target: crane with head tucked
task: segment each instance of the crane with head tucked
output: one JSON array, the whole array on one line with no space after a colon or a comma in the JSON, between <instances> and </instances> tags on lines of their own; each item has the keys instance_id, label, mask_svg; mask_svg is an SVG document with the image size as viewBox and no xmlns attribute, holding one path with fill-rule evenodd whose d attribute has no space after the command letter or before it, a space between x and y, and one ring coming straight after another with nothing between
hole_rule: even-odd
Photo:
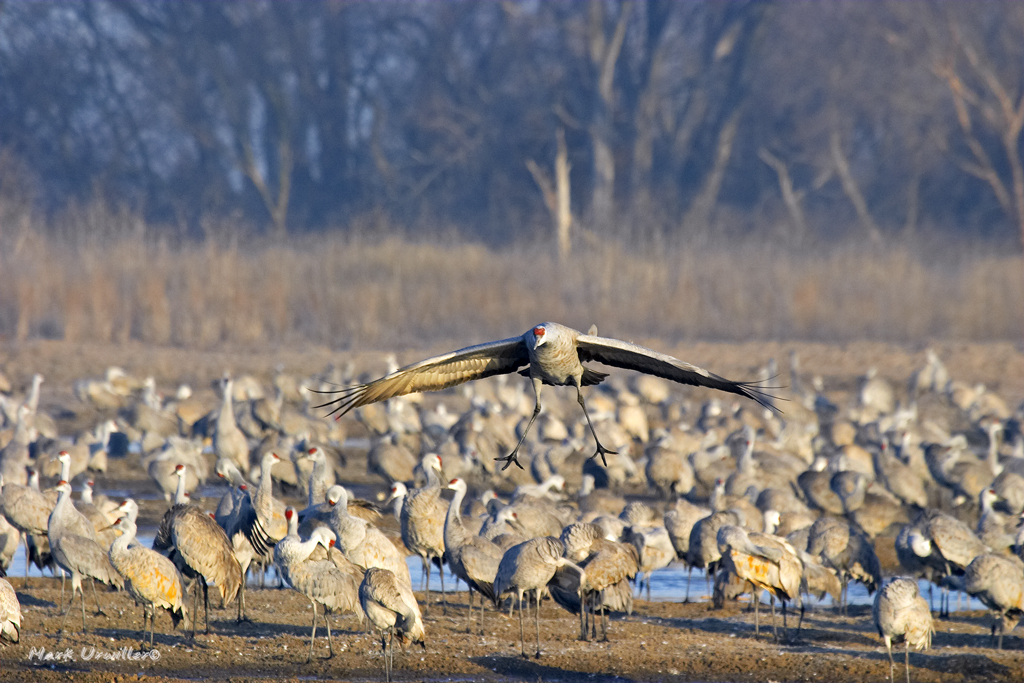
<instances>
[{"instance_id":1,"label":"crane with head tucked","mask_svg":"<svg viewBox=\"0 0 1024 683\"><path fill-rule=\"evenodd\" d=\"M474 380L517 372L531 378L536 400L532 416L517 445L508 456L495 459L505 461L504 470L513 463L522 468L516 456L541 409L542 385L577 387L577 398L597 445L594 457L615 453L601 444L588 414L581 388L598 384L608 375L585 367L583 363L592 361L624 369L633 370L685 384L707 387L745 396L772 410L772 399L757 383L731 381L673 357L632 343L593 334L585 334L557 323L547 322L538 325L520 336L468 347L409 365L370 383L321 392L335 397L317 407L332 407L330 414L340 417L355 408L411 393L439 390Z\"/></svg>"}]
</instances>

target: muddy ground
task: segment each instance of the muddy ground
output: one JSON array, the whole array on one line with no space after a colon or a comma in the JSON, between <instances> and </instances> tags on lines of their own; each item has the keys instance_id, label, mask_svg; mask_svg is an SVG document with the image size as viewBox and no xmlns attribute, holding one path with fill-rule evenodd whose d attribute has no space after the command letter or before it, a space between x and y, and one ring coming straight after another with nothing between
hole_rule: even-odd
<instances>
[{"instance_id":1,"label":"muddy ground","mask_svg":"<svg viewBox=\"0 0 1024 683\"><path fill-rule=\"evenodd\" d=\"M777 645L764 621L760 637L755 637L753 617L741 603L711 612L705 603L686 604L638 601L633 615L612 618L608 642L579 642L576 618L547 601L541 606L541 658L521 658L518 620L487 613L485 636L466 635L466 593L451 595L448 616L443 616L439 605L432 605L426 621L428 640L425 651L416 646L395 655L396 680L551 681L886 681L889 671L885 649L871 625L870 608L858 607L846 618L824 609L808 613L798 641ZM57 638L59 589L52 580L33 578L27 591L15 580L24 611L24 637L19 645L0 648L3 663L0 681L61 681L106 682L132 679L238 681L266 678L285 679L382 680L382 660L377 637L360 632L359 622L352 616L331 616L335 654L329 660L327 643L318 637L313 663L307 664L311 611L308 601L292 590L250 590L247 602L255 623L236 624L233 610L213 611L210 635L199 633L193 641L179 631L171 632L167 614L158 616L155 646L159 660L111 661L96 659L101 655L115 656L125 648L140 648L141 611L125 593L99 593L107 616L95 616L91 595L87 604L88 634L81 634L78 604L69 619L69 634L62 641ZM931 652L911 654L912 681L1024 681L1024 640L1017 634L1005 639L1002 652L990 648L987 613L955 613L952 620L938 622ZM59 663L32 657L33 647L52 653L70 652L73 660ZM535 652L535 631L527 628L527 654ZM903 680L902 650L897 652L897 680Z\"/></svg>"},{"instance_id":2,"label":"muddy ground","mask_svg":"<svg viewBox=\"0 0 1024 683\"><path fill-rule=\"evenodd\" d=\"M561 681L883 681L889 677L888 659L867 607L853 607L848 617L838 617L828 608L808 612L799 640L781 645L772 639L769 626L755 638L752 614L743 602L710 612L706 603L637 602L633 615L613 617L608 642L579 642L577 619L548 601L541 607L541 658L519 657L519 621L488 612L486 636L466 635L466 593L452 595L448 617L433 605L426 619L427 647L396 654L396 680ZM130 679L236 681L271 679L383 680L379 639L363 632L352 616L331 616L336 655L326 660L327 645L318 638L314 662L306 664L311 614L309 601L291 590L251 589L247 602L254 623L236 624L234 608L212 612L210 635L199 633L194 642L175 630L164 612L157 617L156 658L108 661L131 648L138 654L143 615L126 593L99 592L107 616L94 616L91 592L87 604L88 634L80 634L81 611L71 613L68 636L58 640L60 589L56 580L34 576L25 590L22 577L13 579L23 610L22 642L0 647L0 681L125 681ZM178 382L187 381L214 406L217 398L209 383L227 369L268 379L279 362L290 372L309 373L350 357L327 349L203 352L135 346L89 346L39 342L0 346L0 368L20 387L37 371L46 375L41 406L59 417L62 434L92 423L100 416L75 401L70 391L73 379L100 375L112 363L138 374L155 376L163 390L172 391ZM698 344L675 348L637 339L725 375L745 376L773 355L785 371L788 349L798 348L805 374L823 374L837 401L844 401L866 367L874 365L901 390L908 374L923 359L923 348L871 343L845 344ZM957 611L949 621L937 621L932 651L911 654L912 681L1024 681L1024 640L1018 630L1005 639L1001 653L990 647L988 613ZM1015 407L1024 397L1024 353L1013 344L935 344L954 378L985 383ZM140 526L154 526L166 507L146 473L132 469L129 462L112 460L110 472L98 479L100 488L132 492L142 503ZM365 454L350 453L343 480L360 495L374 500L385 484L365 473ZM381 354L359 354L360 367L382 371ZM69 652L72 659L55 663L31 656L44 650L52 654ZM897 650L896 680L903 680L902 650ZM399 355L402 363L424 356L423 351ZM213 497L200 501L211 510L217 505ZM526 652L533 654L529 625Z\"/></svg>"}]
</instances>

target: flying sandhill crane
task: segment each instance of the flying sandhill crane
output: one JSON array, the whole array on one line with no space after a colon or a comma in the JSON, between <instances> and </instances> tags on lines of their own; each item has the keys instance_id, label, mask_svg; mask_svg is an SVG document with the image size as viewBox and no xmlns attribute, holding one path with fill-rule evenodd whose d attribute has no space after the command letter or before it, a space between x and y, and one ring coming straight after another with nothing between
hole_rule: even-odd
<instances>
[{"instance_id":1,"label":"flying sandhill crane","mask_svg":"<svg viewBox=\"0 0 1024 683\"><path fill-rule=\"evenodd\" d=\"M5 578L0 578L0 639L6 639L16 644L19 640L21 625L21 616L20 605L15 591L9 582Z\"/></svg>"},{"instance_id":2,"label":"flying sandhill crane","mask_svg":"<svg viewBox=\"0 0 1024 683\"><path fill-rule=\"evenodd\" d=\"M225 373L222 382L223 400L213 436L213 447L217 458L229 458L244 474L248 474L250 466L250 450L246 436L237 425L235 418L232 399L233 382L229 374Z\"/></svg>"},{"instance_id":3,"label":"flying sandhill crane","mask_svg":"<svg viewBox=\"0 0 1024 683\"><path fill-rule=\"evenodd\" d=\"M110 563L124 579L127 591L144 610L142 642L144 646L147 617L149 621L150 647L153 647L155 612L156 607L168 610L175 628L184 619L187 625L189 615L184 603L185 589L181 574L169 559L157 552L133 543L138 528L129 515L115 521L113 526L122 530L124 534L113 542L108 553Z\"/></svg>"},{"instance_id":4,"label":"flying sandhill crane","mask_svg":"<svg viewBox=\"0 0 1024 683\"><path fill-rule=\"evenodd\" d=\"M444 570L443 559L445 550L444 527L449 504L440 497L441 485L441 459L436 453L427 453L422 460L423 469L428 474L428 483L423 488L408 490L401 508L400 521L402 541L410 551L420 556L426 581L426 599L424 607L426 613L429 602L431 565L436 562L440 572L443 611L446 615L446 601L444 595Z\"/></svg>"},{"instance_id":5,"label":"flying sandhill crane","mask_svg":"<svg viewBox=\"0 0 1024 683\"><path fill-rule=\"evenodd\" d=\"M1015 558L992 554L982 554L975 558L967 567L962 577L954 576L946 579L947 583L977 598L993 612L992 639L997 648L1001 650L1003 635L1013 629L1024 612L1024 571L1020 562Z\"/></svg>"},{"instance_id":6,"label":"flying sandhill crane","mask_svg":"<svg viewBox=\"0 0 1024 683\"><path fill-rule=\"evenodd\" d=\"M74 533L74 515L80 514L72 507L70 496L71 486L65 481L60 481L56 487L60 495L48 521L48 538L54 559L61 568L71 574L72 586L72 595L64 614L60 629L62 633L73 602L75 591L80 594L82 602L83 632L85 628L85 616L84 595L81 584L83 575L122 589L123 583L121 576L112 566L105 550L92 538ZM88 529L94 531L90 523Z\"/></svg>"},{"instance_id":7,"label":"flying sandhill crane","mask_svg":"<svg viewBox=\"0 0 1024 683\"><path fill-rule=\"evenodd\" d=\"M560 540L550 537L542 537L529 540L512 547L504 553L497 572L494 585L495 594L500 599L509 593L515 592L519 602L519 608L521 639L521 655L526 658L523 624L523 606L524 594L532 592L534 596L536 605L537 658L541 656L539 633L539 599L540 591L545 588L559 567L568 566L575 568L581 575L580 586L585 585L585 570L563 556L564 546Z\"/></svg>"},{"instance_id":8,"label":"flying sandhill crane","mask_svg":"<svg viewBox=\"0 0 1024 683\"><path fill-rule=\"evenodd\" d=\"M904 578L897 578L878 591L873 602L872 613L875 626L885 642L890 660L890 682L894 680L894 664L892 654L892 640L902 637L906 643L905 658L906 680L910 683L909 664L909 650L912 646L917 650L930 648L931 638L934 631L931 614L927 603L920 595L917 583L914 579Z\"/></svg>"},{"instance_id":9,"label":"flying sandhill crane","mask_svg":"<svg viewBox=\"0 0 1024 683\"><path fill-rule=\"evenodd\" d=\"M871 595L881 584L881 566L870 539L858 528L845 519L827 516L823 516L814 522L809 530L807 552L822 559L823 564L835 570L840 577L843 598L840 602L839 609L845 613L848 582L851 578L863 583Z\"/></svg>"},{"instance_id":10,"label":"flying sandhill crane","mask_svg":"<svg viewBox=\"0 0 1024 683\"><path fill-rule=\"evenodd\" d=\"M380 633L385 666L386 681L391 682L394 662L394 640L396 636L403 647L406 642L419 643L425 650L425 632L419 608L411 589L407 582L401 579L387 569L372 567L367 570L359 589L360 605L370 621Z\"/></svg>"},{"instance_id":11,"label":"flying sandhill crane","mask_svg":"<svg viewBox=\"0 0 1024 683\"><path fill-rule=\"evenodd\" d=\"M196 582L192 614L193 635L198 617L198 595L202 591L206 624L206 633L209 633L208 612L208 582L214 582L220 594L222 608L231 603L242 588L243 576L241 567L234 555L232 546L224 530L208 515L196 505L189 503L177 503L165 513L153 542L153 549L167 555L184 576ZM185 465L178 465L179 491L184 491Z\"/></svg>"},{"instance_id":12,"label":"flying sandhill crane","mask_svg":"<svg viewBox=\"0 0 1024 683\"><path fill-rule=\"evenodd\" d=\"M329 624L326 615L327 610L360 613L358 590L360 580L338 568L331 560L314 560L309 558L318 544L330 549L333 544L330 531L324 527L316 528L308 540L302 541L298 533L298 516L294 508L288 507L285 512L289 527L289 533L275 545L274 558L284 578L292 588L309 599L313 608L313 619L310 648L307 663L312 660L317 618L317 603L325 607L323 618L327 631L330 655L333 657L333 646Z\"/></svg>"},{"instance_id":13,"label":"flying sandhill crane","mask_svg":"<svg viewBox=\"0 0 1024 683\"><path fill-rule=\"evenodd\" d=\"M469 588L469 616L466 633L472 632L472 607L474 590L480 594L480 634L483 635L483 620L484 598L496 605L494 582L503 553L499 547L490 541L467 530L463 523L461 512L462 503L467 491L467 486L464 480L456 478L449 481L448 488L456 492L448 508L444 528L445 555L450 568L456 576L466 582Z\"/></svg>"},{"instance_id":14,"label":"flying sandhill crane","mask_svg":"<svg viewBox=\"0 0 1024 683\"><path fill-rule=\"evenodd\" d=\"M522 467L516 456L541 410L540 396L543 384L576 387L578 400L597 444L595 456L614 453L600 443L587 412L581 388L599 383L608 375L584 367L583 363L591 361L653 375L681 383L712 388L748 397L769 408L769 398L754 383L730 381L675 358L628 342L586 334L556 323L547 322L538 325L520 336L465 348L401 368L374 382L327 392L338 397L318 407L334 406L330 414L342 415L354 408L410 393L439 390L473 380L519 371L532 380L536 401L532 416L515 449L504 459L506 468L513 462Z\"/></svg>"}]
</instances>

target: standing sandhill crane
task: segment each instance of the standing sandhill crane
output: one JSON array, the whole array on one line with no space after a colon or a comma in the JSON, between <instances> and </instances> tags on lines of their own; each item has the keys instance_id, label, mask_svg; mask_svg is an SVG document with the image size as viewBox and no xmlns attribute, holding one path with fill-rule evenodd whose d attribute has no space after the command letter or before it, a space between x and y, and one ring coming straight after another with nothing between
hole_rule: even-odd
<instances>
[{"instance_id":1,"label":"standing sandhill crane","mask_svg":"<svg viewBox=\"0 0 1024 683\"><path fill-rule=\"evenodd\" d=\"M905 658L906 682L910 683L909 664L909 650L912 646L917 650L930 648L931 637L934 632L931 615L927 602L920 596L917 581L907 578L897 578L877 592L873 604L872 613L875 626L885 642L890 661L890 681L894 681L894 665L891 646L894 639L903 637L906 645Z\"/></svg>"},{"instance_id":2,"label":"standing sandhill crane","mask_svg":"<svg viewBox=\"0 0 1024 683\"><path fill-rule=\"evenodd\" d=\"M787 600L797 601L801 609L801 622L804 609L800 594L803 566L795 549L784 540L766 533L748 532L739 526L724 525L718 531L717 540L722 557L722 567L753 586L752 597L755 610L755 635L759 635L758 608L761 590L767 590L771 596L773 633L778 641L775 623L775 598L779 597L782 602L785 629L785 608Z\"/></svg>"},{"instance_id":3,"label":"standing sandhill crane","mask_svg":"<svg viewBox=\"0 0 1024 683\"><path fill-rule=\"evenodd\" d=\"M1013 629L1024 612L1024 571L1021 564L1017 559L994 554L982 554L975 558L966 569L962 577L950 577L946 579L947 583L977 598L993 612L992 639L998 650L1002 648L1003 635Z\"/></svg>"},{"instance_id":4,"label":"standing sandhill crane","mask_svg":"<svg viewBox=\"0 0 1024 683\"><path fill-rule=\"evenodd\" d=\"M560 540L550 537L542 537L529 540L512 547L504 553L497 572L494 585L495 594L499 599L512 592L518 594L521 640L521 655L526 658L523 624L523 606L524 594L532 592L536 602L536 620L537 648L535 657L539 658L541 654L539 632L539 598L540 592L552 578L559 567L568 566L575 568L581 574L580 585L584 585L586 576L583 569L563 556L564 546Z\"/></svg>"},{"instance_id":5,"label":"standing sandhill crane","mask_svg":"<svg viewBox=\"0 0 1024 683\"><path fill-rule=\"evenodd\" d=\"M646 583L647 601L650 602L651 574L655 571L668 566L676 557L676 551L666 528L659 526L632 526L627 528L623 535L623 541L632 544L636 549L639 559L639 571L643 573L642 580ZM643 587L639 584L638 589Z\"/></svg>"},{"instance_id":6,"label":"standing sandhill crane","mask_svg":"<svg viewBox=\"0 0 1024 683\"><path fill-rule=\"evenodd\" d=\"M687 562L689 550L691 533L694 526L698 521L710 515L711 510L693 505L683 498L679 498L672 509L665 512L664 517L665 527L676 553L677 558L687 563L688 571L687 587L684 602L689 603L689 589L693 566Z\"/></svg>"},{"instance_id":7,"label":"standing sandhill crane","mask_svg":"<svg viewBox=\"0 0 1024 683\"><path fill-rule=\"evenodd\" d=\"M80 594L82 602L83 632L85 629L85 617L84 594L81 584L83 576L99 580L106 584L122 588L123 582L120 575L111 564L106 552L90 537L73 533L75 511L70 501L71 486L65 481L60 481L56 487L60 495L57 502L49 517L47 534L53 556L59 567L71 574L72 584L72 596L64 613L60 631L62 633L73 602L75 591ZM88 529L94 532L90 523Z\"/></svg>"},{"instance_id":8,"label":"standing sandhill crane","mask_svg":"<svg viewBox=\"0 0 1024 683\"><path fill-rule=\"evenodd\" d=\"M243 576L240 565L234 555L232 546L224 530L208 515L195 504L177 502L165 513L153 542L153 549L167 555L184 576L196 582L192 614L193 636L198 618L198 595L202 591L207 634L209 633L208 612L208 582L214 582L220 594L222 608L231 603L242 588ZM185 465L178 465L179 491L184 491Z\"/></svg>"},{"instance_id":9,"label":"standing sandhill crane","mask_svg":"<svg viewBox=\"0 0 1024 683\"><path fill-rule=\"evenodd\" d=\"M423 468L428 477L428 483L423 488L408 490L401 508L400 521L402 541L410 551L420 556L426 581L426 599L423 612L428 612L430 584L431 565L436 562L440 572L443 613L446 614L446 601L444 595L444 569L443 560L445 549L444 535L445 521L449 506L447 502L440 497L441 485L441 459L436 453L427 453L422 460Z\"/></svg>"},{"instance_id":10,"label":"standing sandhill crane","mask_svg":"<svg viewBox=\"0 0 1024 683\"><path fill-rule=\"evenodd\" d=\"M392 542L378 529L368 521L349 512L348 503L349 496L347 490L342 488L340 497L332 512L329 525L336 536L337 546L349 561L364 569L378 567L388 570L411 587L411 579L408 567L404 558Z\"/></svg>"},{"instance_id":11,"label":"standing sandhill crane","mask_svg":"<svg viewBox=\"0 0 1024 683\"><path fill-rule=\"evenodd\" d=\"M250 453L249 445L246 436L236 424L232 400L233 382L229 374L225 373L222 382L223 400L213 436L213 446L215 454L219 458L223 457L232 460L243 473L247 475L250 467L249 457Z\"/></svg>"},{"instance_id":12,"label":"standing sandhill crane","mask_svg":"<svg viewBox=\"0 0 1024 683\"><path fill-rule=\"evenodd\" d=\"M292 588L309 599L313 608L313 619L310 648L307 663L312 660L317 620L317 602L325 607L323 618L327 631L330 655L333 658L333 644L326 612L335 610L359 613L358 580L352 574L343 572L330 560L314 560L309 558L318 544L330 549L334 539L329 539L330 531L322 527L315 529L308 540L302 541L298 534L298 516L294 508L287 507L285 514L289 526L288 533L274 548L274 559L284 578Z\"/></svg>"},{"instance_id":13,"label":"standing sandhill crane","mask_svg":"<svg viewBox=\"0 0 1024 683\"><path fill-rule=\"evenodd\" d=\"M144 646L147 617L149 621L150 648L153 647L155 608L159 607L168 610L175 628L183 619L188 623L189 615L184 603L185 590L182 577L172 562L159 553L136 544L132 546L137 530L134 520L128 515L115 521L113 526L123 530L123 535L113 542L108 553L110 563L125 580L126 588L135 601L143 606L144 614L142 641Z\"/></svg>"},{"instance_id":14,"label":"standing sandhill crane","mask_svg":"<svg viewBox=\"0 0 1024 683\"><path fill-rule=\"evenodd\" d=\"M17 643L20 637L21 621L20 605L15 591L9 582L5 578L0 578L0 639L5 638L11 642Z\"/></svg>"},{"instance_id":15,"label":"standing sandhill crane","mask_svg":"<svg viewBox=\"0 0 1024 683\"><path fill-rule=\"evenodd\" d=\"M490 541L467 530L463 523L461 512L462 503L467 491L466 481L456 478L450 481L447 488L455 491L455 495L448 508L444 528L445 553L448 564L455 575L467 583L469 592L469 611L467 627L467 633L472 632L472 607L474 590L480 593L480 634L483 635L483 620L484 598L496 605L494 582L503 553L499 547Z\"/></svg>"},{"instance_id":16,"label":"standing sandhill crane","mask_svg":"<svg viewBox=\"0 0 1024 683\"><path fill-rule=\"evenodd\" d=\"M687 460L684 453L676 448L671 435L667 435L661 438L646 450L647 462L645 469L645 473L649 486L657 488L666 501L688 494L694 488L695 478L693 468Z\"/></svg>"},{"instance_id":17,"label":"standing sandhill crane","mask_svg":"<svg viewBox=\"0 0 1024 683\"><path fill-rule=\"evenodd\" d=\"M541 410L540 396L543 384L576 387L578 400L597 444L594 456L614 453L600 444L587 411L581 389L601 382L608 375L584 367L582 363L591 361L653 375L681 383L712 388L744 396L770 408L769 398L754 383L730 381L675 358L628 342L586 334L556 323L547 322L538 325L520 336L465 348L401 368L374 382L327 392L338 397L318 407L335 406L331 412L340 416L357 407L415 392L439 390L469 381L518 371L528 365L521 373L531 378L536 400L533 414L516 447L507 457L497 458L505 461L505 469L513 463L522 468L516 456Z\"/></svg>"},{"instance_id":18,"label":"standing sandhill crane","mask_svg":"<svg viewBox=\"0 0 1024 683\"><path fill-rule=\"evenodd\" d=\"M31 486L21 485L8 481L0 473L0 512L20 534L24 534L26 546L25 561L25 585L27 586L29 563L34 554L40 569L50 561L46 535L49 516L56 502L57 495L48 495ZM47 545L46 558L42 558L38 552L33 553L30 548ZM37 475L34 481L38 482Z\"/></svg>"},{"instance_id":19,"label":"standing sandhill crane","mask_svg":"<svg viewBox=\"0 0 1024 683\"><path fill-rule=\"evenodd\" d=\"M385 666L386 681L391 682L394 662L394 640L396 636L404 647L405 642L419 643L425 650L425 632L419 608L410 586L389 570L373 566L367 570L359 589L359 598L361 606L369 620L380 633Z\"/></svg>"},{"instance_id":20,"label":"standing sandhill crane","mask_svg":"<svg viewBox=\"0 0 1024 683\"><path fill-rule=\"evenodd\" d=\"M735 511L727 510L716 512L697 521L692 528L690 536L686 562L692 567L704 570L710 593L711 589L710 582L712 576L716 573L722 557L718 547L717 534L721 526L728 524L739 526L743 525L739 516Z\"/></svg>"},{"instance_id":21,"label":"standing sandhill crane","mask_svg":"<svg viewBox=\"0 0 1024 683\"><path fill-rule=\"evenodd\" d=\"M32 441L30 419L30 409L23 404L18 410L15 431L10 441L0 449L0 473L7 482L20 485L27 485L27 468L30 456L29 446Z\"/></svg>"},{"instance_id":22,"label":"standing sandhill crane","mask_svg":"<svg viewBox=\"0 0 1024 683\"><path fill-rule=\"evenodd\" d=\"M920 527L923 537L928 543L918 543L913 552L919 553L923 562L932 568L934 573L933 580L937 581L946 576L963 574L969 564L978 556L989 552L981 540L962 522L947 514L930 510L923 515L916 525ZM940 600L940 616L949 616L948 591L944 611Z\"/></svg>"},{"instance_id":23,"label":"standing sandhill crane","mask_svg":"<svg viewBox=\"0 0 1024 683\"><path fill-rule=\"evenodd\" d=\"M814 522L809 530L807 552L822 559L823 563L836 571L840 578L843 598L838 607L844 613L847 602L846 596L849 578L864 583L870 595L881 585L881 566L870 539L858 528L845 519L827 516L823 516Z\"/></svg>"},{"instance_id":24,"label":"standing sandhill crane","mask_svg":"<svg viewBox=\"0 0 1024 683\"><path fill-rule=\"evenodd\" d=\"M281 509L280 522L285 525L283 530L278 522L277 504L273 497L272 467L282 460L275 452L266 452L261 459L260 481L254 495L250 498L243 497L235 515L230 518L225 530L233 546L244 576L250 563L255 560L265 567L272 559L272 550L275 543L286 534L286 523ZM244 586L243 589L243 603L241 607L244 614Z\"/></svg>"},{"instance_id":25,"label":"standing sandhill crane","mask_svg":"<svg viewBox=\"0 0 1024 683\"><path fill-rule=\"evenodd\" d=\"M632 544L610 541L602 536L599 528L589 523L576 523L565 527L561 536L567 558L576 561L585 572L585 576L577 576L561 567L548 587L553 599L571 612L579 611L581 622L581 640L587 640L587 617L591 614L591 637L597 638L598 609L601 613L602 640L607 641L607 618L606 609L629 612L632 608L632 591L628 582L635 577L640 568L640 555Z\"/></svg>"}]
</instances>

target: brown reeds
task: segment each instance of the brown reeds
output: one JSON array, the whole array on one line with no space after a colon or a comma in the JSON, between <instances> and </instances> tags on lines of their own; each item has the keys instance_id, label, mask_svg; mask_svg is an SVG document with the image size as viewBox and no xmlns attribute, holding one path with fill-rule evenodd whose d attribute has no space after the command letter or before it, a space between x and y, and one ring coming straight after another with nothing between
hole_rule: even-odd
<instances>
[{"instance_id":1,"label":"brown reeds","mask_svg":"<svg viewBox=\"0 0 1024 683\"><path fill-rule=\"evenodd\" d=\"M596 322L603 333L670 340L869 340L913 342L935 339L975 341L1019 340L1024 330L1024 259L1016 252L1005 255L965 248L926 256L912 246L897 243L885 249L848 244L798 254L752 239L721 246L638 249L632 244L590 242L574 252L570 264L561 268L550 245L491 248L467 241L415 239L399 235L365 237L338 232L274 242L253 238L162 241L133 217L107 211L107 222L122 221L119 228L92 225L105 217L89 215L77 231L28 227L6 233L0 247L0 336L9 339L50 338L98 342L139 341L152 344L208 348L221 345L259 346L305 342L337 348L395 348L510 336L541 320L556 320L584 328Z\"/></svg>"}]
</instances>

